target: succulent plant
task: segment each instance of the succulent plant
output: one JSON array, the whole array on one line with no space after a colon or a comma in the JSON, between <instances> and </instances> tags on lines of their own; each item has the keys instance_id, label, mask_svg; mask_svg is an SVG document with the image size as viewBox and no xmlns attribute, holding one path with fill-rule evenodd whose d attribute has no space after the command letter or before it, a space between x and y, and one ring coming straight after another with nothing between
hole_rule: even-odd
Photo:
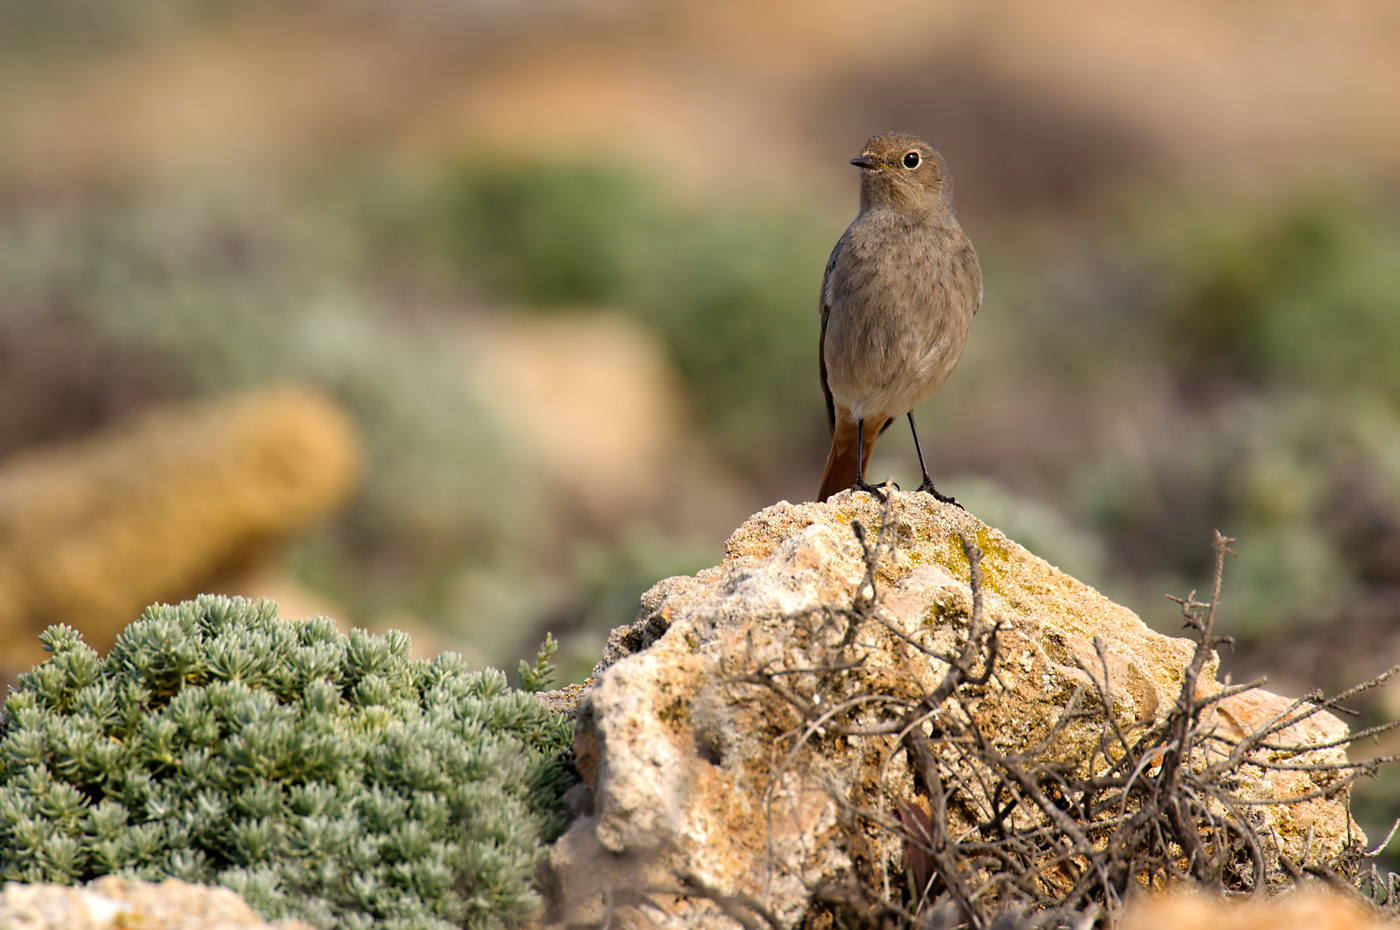
<instances>
[{"instance_id":1,"label":"succulent plant","mask_svg":"<svg viewBox=\"0 0 1400 930\"><path fill-rule=\"evenodd\" d=\"M560 831L572 724L510 686L499 670L472 671L452 652L430 661L410 658L407 634L340 633L330 619L283 621L271 601L205 596L179 605L151 607L102 658L70 626L51 626L40 638L53 657L21 677L0 715L0 880L78 883L112 872L150 879L168 876L233 888L265 918L297 917L324 928L426 928L511 926L531 917L538 901L530 881L544 843Z\"/></svg>"}]
</instances>

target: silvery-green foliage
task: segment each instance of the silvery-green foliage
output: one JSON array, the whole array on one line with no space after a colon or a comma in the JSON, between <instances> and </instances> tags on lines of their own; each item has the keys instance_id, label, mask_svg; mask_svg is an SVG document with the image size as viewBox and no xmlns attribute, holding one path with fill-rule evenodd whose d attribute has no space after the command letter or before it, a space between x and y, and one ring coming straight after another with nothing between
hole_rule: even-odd
<instances>
[{"instance_id":1,"label":"silvery-green foliage","mask_svg":"<svg viewBox=\"0 0 1400 930\"><path fill-rule=\"evenodd\" d=\"M283 621L272 602L207 596L183 604L150 608L102 658L69 626L50 627L41 638L54 657L22 677L0 716L0 880L82 882L112 872L153 879L169 876L233 888L267 919L294 915L321 927L445 928L510 926L532 915L537 901L530 882L543 845L560 831L571 724L509 685L497 670L472 671L452 652L431 661L411 659L406 634L340 633L331 620Z\"/></svg>"}]
</instances>

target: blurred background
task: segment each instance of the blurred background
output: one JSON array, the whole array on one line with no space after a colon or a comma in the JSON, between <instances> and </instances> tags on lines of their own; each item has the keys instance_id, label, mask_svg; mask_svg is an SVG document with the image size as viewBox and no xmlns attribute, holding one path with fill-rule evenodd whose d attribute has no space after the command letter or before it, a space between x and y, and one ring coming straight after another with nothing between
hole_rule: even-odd
<instances>
[{"instance_id":1,"label":"blurred background","mask_svg":"<svg viewBox=\"0 0 1400 930\"><path fill-rule=\"evenodd\" d=\"M847 162L876 131L906 129L941 147L956 180L960 219L982 255L986 297L960 370L918 414L938 486L1031 549L1175 633L1180 619L1165 595L1207 588L1212 528L1238 538L1227 572L1222 622L1240 643L1225 665L1239 677L1267 672L1279 692L1342 687L1400 660L1400 13L1393 0L1186 0L1173 4L1016 0L766 0L415 0L360 2L0 0L0 636L6 671L27 669L44 624L68 621L102 646L146 604L212 590L277 597L289 616L326 612L356 626L408 629L425 653L454 647L478 663L511 667L553 632L567 681L586 676L609 629L633 618L639 593L660 578L717 563L727 534L758 507L814 493L828 443L816 368L817 291L827 253L856 210L857 175ZM872 474L917 483L908 431L895 428L879 447ZM1366 721L1400 715L1394 692L1359 704ZM1400 780L1366 801L1373 831Z\"/></svg>"}]
</instances>

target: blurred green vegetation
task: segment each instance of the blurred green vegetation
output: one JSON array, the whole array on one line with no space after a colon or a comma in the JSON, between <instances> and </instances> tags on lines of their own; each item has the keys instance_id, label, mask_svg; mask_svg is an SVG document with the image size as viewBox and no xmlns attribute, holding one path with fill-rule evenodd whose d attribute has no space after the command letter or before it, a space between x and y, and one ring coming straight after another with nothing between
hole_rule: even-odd
<instances>
[{"instance_id":1,"label":"blurred green vegetation","mask_svg":"<svg viewBox=\"0 0 1400 930\"><path fill-rule=\"evenodd\" d=\"M637 595L665 572L695 571L718 557L717 541L649 535L645 545L624 525L591 542L556 536L544 527L546 496L500 492L508 486L526 489L543 480L464 367L471 357L454 318L521 306L544 314L619 309L658 334L671 355L710 440L735 468L772 477L790 466L792 447L820 447L823 427L813 383L816 320L812 305L826 246L810 212L737 203L684 206L666 201L649 179L603 166L462 163L423 178L365 166L298 184L245 181L13 203L0 217L0 330L19 340L45 328L62 332L45 350L61 355L77 333L88 334L113 369L156 363L165 374L151 393L177 397L290 377L318 382L344 401L363 427L370 452L369 484L358 502L329 532L303 544L292 561L299 574L361 616L405 608L440 626L471 632L494 661L509 662L545 617L567 615L597 628L589 643L633 615ZM24 388L34 406L67 404L70 371L55 357ZM565 643L566 671L592 668ZM773 416L784 403L811 416ZM38 440L62 438L52 425Z\"/></svg>"},{"instance_id":2,"label":"blurred green vegetation","mask_svg":"<svg viewBox=\"0 0 1400 930\"><path fill-rule=\"evenodd\" d=\"M549 313L617 306L660 336L682 376L694 408L729 461L753 473L781 471L784 449L816 443L822 400L813 390L818 329L815 307L822 268L841 220L792 203L710 202L699 208L665 198L659 179L617 166L472 162L456 166L429 189L434 221L420 228L435 240L432 246L469 286ZM773 416L776 410L809 411L817 416Z\"/></svg>"},{"instance_id":3,"label":"blurred green vegetation","mask_svg":"<svg viewBox=\"0 0 1400 930\"><path fill-rule=\"evenodd\" d=\"M55 355L51 390L29 374L28 405L51 416L0 417L0 453L119 413L119 403L88 398L86 415L75 413L63 345L88 367L142 383L130 403L293 376L319 381L343 399L366 428L371 482L354 511L297 555L298 568L358 609L406 606L440 623L476 603L518 619L551 611L594 583L568 557L557 590L512 599L460 581L464 570L504 586L525 575L542 502L536 495L490 493L504 482L526 488L543 480L464 373L450 318L465 312L624 312L659 336L677 368L709 445L754 485L799 497L788 477L821 456L825 439L815 373L816 293L825 256L854 208L854 198L822 206L753 194L691 202L671 196L664 178L636 165L467 157L413 172L343 158L266 176L39 195L8 191L0 217L0 342ZM1007 226L971 229L986 268L986 301L960 372L920 416L937 466L1006 528L1168 626L1171 608L1158 595L1203 584L1213 527L1239 537L1228 623L1256 635L1400 578L1388 540L1400 530L1400 311L1400 206L1381 183L1288 188L1252 201L1161 190L1139 201L1129 221L1079 215L1058 225L1052 246ZM208 0L96 6L76 0L0 0L0 74L50 79L68 65L226 23L273 4ZM908 441L893 431L881 446L907 480ZM664 541L691 561L696 561L696 539ZM625 527L601 547L626 551ZM100 373L81 386L97 394Z\"/></svg>"},{"instance_id":4,"label":"blurred green vegetation","mask_svg":"<svg viewBox=\"0 0 1400 930\"><path fill-rule=\"evenodd\" d=\"M548 558L566 575L523 598L498 597L462 577L488 578L495 589L532 572L540 497L492 493L492 487L541 481L468 377L450 324L455 316L517 307L541 315L620 310L661 337L709 441L729 465L757 481L778 481L821 455L825 438L815 374L816 290L825 256L846 218L779 200L683 202L665 195L657 178L622 165L466 160L415 176L366 165L304 181L145 191L12 206L0 220L0 323L55 319L95 332L108 352L163 360L174 392L215 390L289 375L318 381L341 397L365 426L371 453L370 485L352 513L302 553L300 569L356 608L406 607L446 625L474 605L523 624L582 602L614 605L589 623L620 623L648 577L633 571L592 572L557 553ZM1012 236L979 235L989 293L967 360L927 413L943 468L984 476L972 493L1006 529L1170 627L1171 609L1160 596L1203 585L1213 527L1238 537L1227 626L1258 634L1400 571L1369 556L1354 514L1400 523L1400 324L1400 226L1393 211L1356 191L1308 192L1287 203L1206 206L1176 198L1144 207L1128 226L1083 227L1050 257L1028 255ZM1009 423L1000 413L1031 401L1024 384L1054 384L1063 396L1032 423ZM704 564L696 539L667 540L656 562L678 571ZM629 530L622 526L602 545L601 564L623 557ZM1127 442L1112 433L1114 420L1134 424ZM597 593L602 574L617 580L613 594Z\"/></svg>"},{"instance_id":5,"label":"blurred green vegetation","mask_svg":"<svg viewBox=\"0 0 1400 930\"><path fill-rule=\"evenodd\" d=\"M1362 191L1332 190L1302 195L1297 201L1271 204L1243 212L1197 212L1181 229L1171 230L1166 247L1168 262L1177 277L1176 292L1165 305L1161 320L1167 360L1183 377L1198 379L1210 388L1224 381L1246 382L1261 388L1346 394L1375 392L1400 400L1400 366L1386 363L1400 351L1400 314L1395 313L1400 292L1400 234L1393 216Z\"/></svg>"},{"instance_id":6,"label":"blurred green vegetation","mask_svg":"<svg viewBox=\"0 0 1400 930\"><path fill-rule=\"evenodd\" d=\"M657 222L657 205L622 166L567 164L563 165L490 162L457 165L429 185L429 202L435 206L434 223L424 228L444 257L471 285L542 308L575 308L615 302L631 288L647 239L647 229Z\"/></svg>"},{"instance_id":7,"label":"blurred green vegetation","mask_svg":"<svg viewBox=\"0 0 1400 930\"><path fill-rule=\"evenodd\" d=\"M47 68L98 53L121 51L197 28L205 28L253 6L266 5L263 0L248 2L225 0L154 0L133 4L94 4L78 0L46 0L38 4L27 0L0 0L0 50L4 50L5 65Z\"/></svg>"},{"instance_id":8,"label":"blurred green vegetation","mask_svg":"<svg viewBox=\"0 0 1400 930\"><path fill-rule=\"evenodd\" d=\"M1373 197L1350 189L1302 193L1295 201L1153 216L1152 232L1141 237L1159 250L1148 254L1160 283L1145 325L1160 337L1144 344L1134 363L1163 374L1187 430L1159 438L1145 457L1122 457L1090 471L1094 514L1105 535L1137 539L1135 562L1177 566L1199 576L1203 565L1186 555L1191 543L1177 534L1183 524L1211 522L1240 540L1238 568L1232 568L1231 607L1236 628L1259 634L1284 621L1329 614L1322 606L1349 597L1373 575L1400 569L1376 567L1354 531L1359 509L1394 525L1400 515L1400 367L1392 363L1400 352L1400 222Z\"/></svg>"}]
</instances>

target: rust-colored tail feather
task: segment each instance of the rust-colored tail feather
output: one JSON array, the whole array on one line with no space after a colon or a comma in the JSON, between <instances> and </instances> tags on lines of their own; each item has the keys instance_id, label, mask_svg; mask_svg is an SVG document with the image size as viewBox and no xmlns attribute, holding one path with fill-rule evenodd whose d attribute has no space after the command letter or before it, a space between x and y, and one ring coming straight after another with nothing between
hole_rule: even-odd
<instances>
[{"instance_id":1,"label":"rust-colored tail feather","mask_svg":"<svg viewBox=\"0 0 1400 930\"><path fill-rule=\"evenodd\" d=\"M847 446L840 446L834 440L825 467L816 501L824 502L835 493L852 487L856 479L857 467L857 460L854 440Z\"/></svg>"}]
</instances>

